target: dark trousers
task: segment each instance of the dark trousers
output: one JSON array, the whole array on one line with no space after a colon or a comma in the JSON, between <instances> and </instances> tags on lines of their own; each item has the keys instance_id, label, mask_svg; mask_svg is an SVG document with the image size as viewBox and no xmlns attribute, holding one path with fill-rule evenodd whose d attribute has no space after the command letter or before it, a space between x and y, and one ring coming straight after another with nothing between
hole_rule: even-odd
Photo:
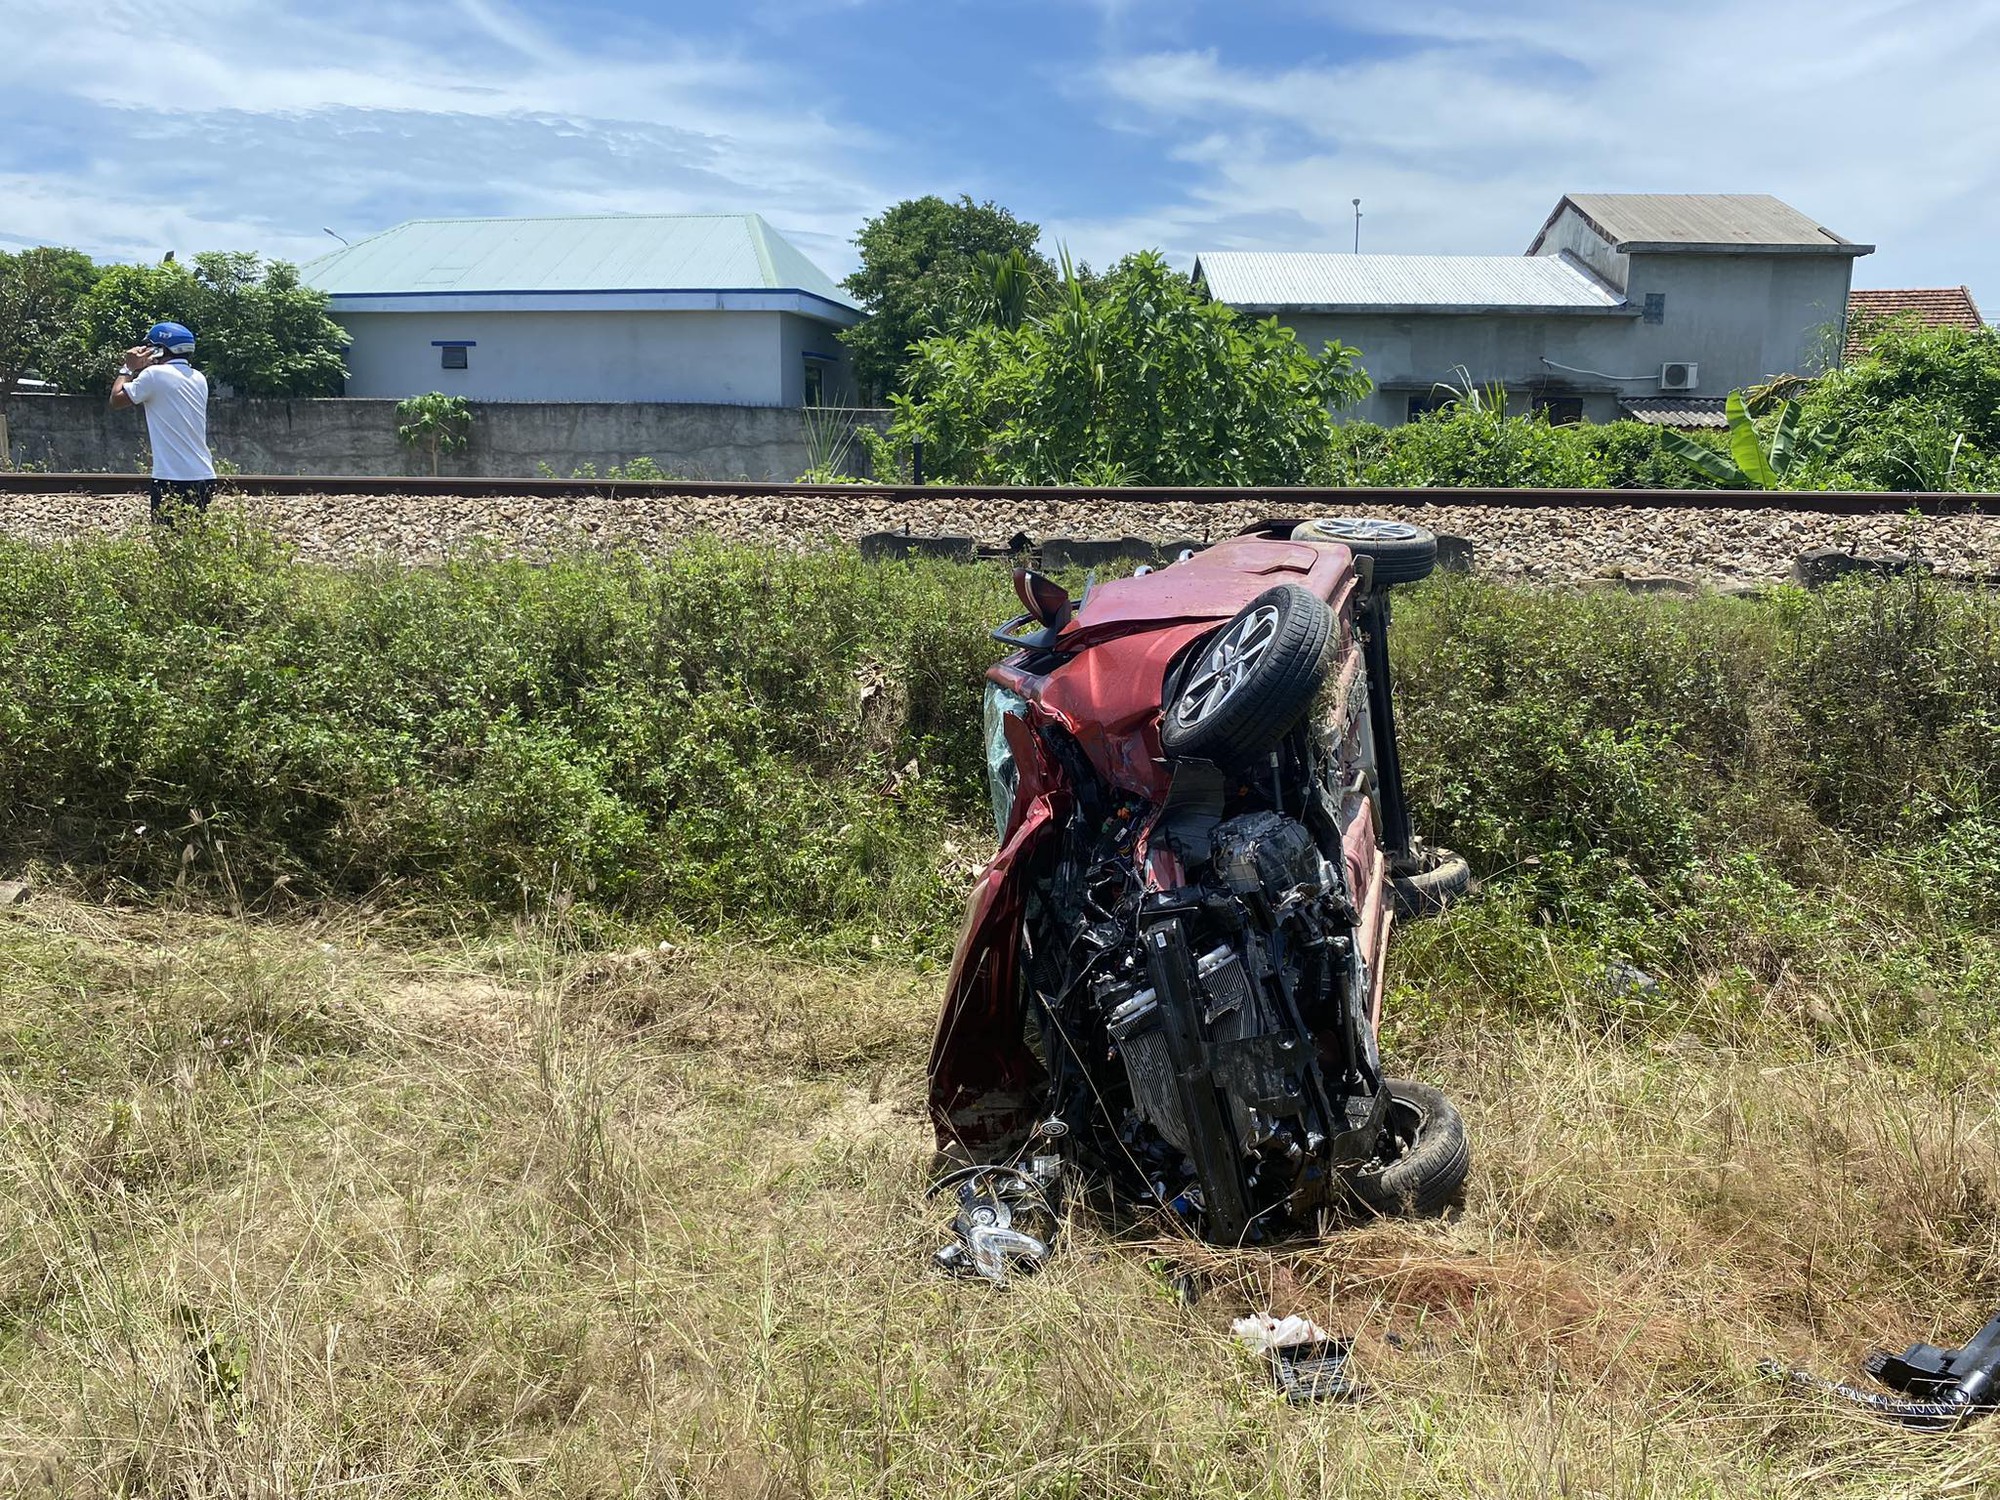
<instances>
[{"instance_id":1,"label":"dark trousers","mask_svg":"<svg viewBox=\"0 0 2000 1500\"><path fill-rule=\"evenodd\" d=\"M157 525L172 523L173 515L168 506L186 507L198 513L204 513L212 500L216 480L177 481L155 478L150 481L150 520Z\"/></svg>"}]
</instances>

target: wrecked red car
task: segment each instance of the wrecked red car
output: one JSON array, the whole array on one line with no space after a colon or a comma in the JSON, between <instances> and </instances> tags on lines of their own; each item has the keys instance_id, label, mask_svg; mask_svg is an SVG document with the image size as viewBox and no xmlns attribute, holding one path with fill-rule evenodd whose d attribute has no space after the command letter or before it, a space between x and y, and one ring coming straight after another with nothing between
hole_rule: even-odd
<instances>
[{"instance_id":1,"label":"wrecked red car","mask_svg":"<svg viewBox=\"0 0 2000 1500\"><path fill-rule=\"evenodd\" d=\"M948 1266L994 1276L1045 1255L1060 1193L1083 1185L1140 1214L1164 1215L1213 1242L1268 1243L1315 1232L1338 1211L1437 1212L1458 1192L1470 1164L1463 1122L1438 1090L1386 1076L1378 1047L1385 949L1394 917L1438 907L1467 886L1466 864L1411 837L1388 685L1389 588L1424 577L1435 566L1435 537L1399 522L1326 518L1268 523L1158 569L1089 586L1079 602L1033 571L1015 575L1025 612L994 633L1014 650L990 669L985 711L988 765L1000 850L974 888L931 1055L929 1103L947 1172L933 1189L957 1188L959 1241L939 1257Z\"/></svg>"}]
</instances>

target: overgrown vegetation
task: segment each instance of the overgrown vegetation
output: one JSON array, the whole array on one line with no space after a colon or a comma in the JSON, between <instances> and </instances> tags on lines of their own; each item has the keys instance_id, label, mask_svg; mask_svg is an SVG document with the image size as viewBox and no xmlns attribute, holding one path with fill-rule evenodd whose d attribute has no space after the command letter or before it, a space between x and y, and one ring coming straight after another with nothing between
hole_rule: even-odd
<instances>
[{"instance_id":1,"label":"overgrown vegetation","mask_svg":"<svg viewBox=\"0 0 2000 1500\"><path fill-rule=\"evenodd\" d=\"M1370 389L1348 350L1336 344L1314 352L1274 320L1252 321L1204 298L1158 255L1148 252L1124 259L1094 288L1065 264L1063 280L1044 297L1028 300L1018 322L985 321L917 344L898 393L887 444L870 444L900 469L912 444L923 444L925 475L941 481L1035 484L1297 484L1323 473L1336 438L1332 411L1351 404ZM998 265L990 269L1002 311L1026 273Z\"/></svg>"},{"instance_id":2,"label":"overgrown vegetation","mask_svg":"<svg viewBox=\"0 0 2000 1500\"><path fill-rule=\"evenodd\" d=\"M0 542L0 848L146 891L232 889L251 905L373 893L465 914L581 909L628 917L661 913L700 929L941 952L976 843L983 802L976 708L991 624L1011 608L1003 570L943 564L865 565L855 555L692 544L662 558L574 556L543 564L474 555L437 569L308 567L226 519L154 538L42 547ZM1422 824L1562 929L1690 978L1732 951L1746 905L1767 916L1868 868L1883 911L1927 912L1940 880L1984 912L2000 905L2000 600L1915 579L1764 599L1636 600L1437 581L1399 607L1399 706Z\"/></svg>"},{"instance_id":3,"label":"overgrown vegetation","mask_svg":"<svg viewBox=\"0 0 2000 1500\"><path fill-rule=\"evenodd\" d=\"M2000 333L1989 327L1977 330L1927 328L1904 318L1865 329L1866 350L1862 357L1813 384L1799 398L1805 423L1828 434L1832 446L1819 468L1818 483L1826 487L1938 490L1989 490L2000 484Z\"/></svg>"},{"instance_id":4,"label":"overgrown vegetation","mask_svg":"<svg viewBox=\"0 0 2000 1500\"><path fill-rule=\"evenodd\" d=\"M1950 1082L1926 1077L1789 1013L1620 1017L1544 955L1535 1016L1471 1019L1455 1005L1479 958L1422 979L1439 1021L1395 1026L1390 1055L1464 1099L1478 1156L1465 1216L1453 1224L1360 1224L1287 1254L1117 1240L1086 1216L1072 1224L1047 1272L1002 1296L926 1273L938 1221L918 1207L929 1145L919 1106L936 981L893 963L823 970L738 948L584 954L559 920L477 942L397 949L356 918L268 924L102 912L48 895L0 919L0 1485L25 1500L358 1493L389 1500L481 1495L1026 1497L1591 1495L1777 1497L1984 1493L2000 1482L1994 1445L1892 1433L1781 1390L1752 1370L1767 1353L1837 1369L1870 1339L1963 1335L1989 1311L1994 1150L1979 1128L1997 1081L1983 1049ZM1227 1334L1231 1317L1272 1308L1354 1335L1368 1403L1304 1411L1286 1406Z\"/></svg>"},{"instance_id":5,"label":"overgrown vegetation","mask_svg":"<svg viewBox=\"0 0 2000 1500\"><path fill-rule=\"evenodd\" d=\"M1766 1354L1840 1370L1868 1343L1965 1336L1987 1316L2000 1272L2000 1163L1986 1129L2000 1085L1990 1043L2000 976L2000 600L1911 578L1754 600L1574 595L1439 578L1398 604L1399 711L1421 827L1471 853L1485 889L1396 940L1388 1056L1464 1101L1478 1157L1465 1216L1451 1224L1361 1224L1281 1255L1118 1239L1084 1215L1044 1275L1001 1296L929 1277L923 1061L958 898L983 848L975 690L1007 584L995 570L696 545L667 557L331 571L294 565L256 536L190 524L159 540L0 551L0 863L69 861L27 906L0 913L0 1488L39 1500L249 1494L648 1496L1519 1495L1846 1497L1988 1492L2000 1486L1995 1445L1892 1434L1783 1391L1753 1373ZM1306 1412L1284 1406L1226 1331L1247 1310L1299 1312L1354 1336L1370 1403ZM108 911L63 896L89 884L124 901ZM810 962L744 936L820 947Z\"/></svg>"},{"instance_id":6,"label":"overgrown vegetation","mask_svg":"<svg viewBox=\"0 0 2000 1500\"><path fill-rule=\"evenodd\" d=\"M377 891L405 904L536 912L575 900L601 912L664 913L704 929L881 940L934 952L957 898L963 865L942 852L952 810L976 805L977 684L1008 583L995 571L866 567L856 557L689 546L662 560L573 558L546 564L471 558L434 571L384 565L347 572L292 564L262 537L219 525L145 539L50 549L0 542L0 845L153 891L228 881L252 904Z\"/></svg>"},{"instance_id":7,"label":"overgrown vegetation","mask_svg":"<svg viewBox=\"0 0 2000 1500\"><path fill-rule=\"evenodd\" d=\"M1639 422L1554 426L1539 416L1510 414L1469 382L1448 405L1400 428L1351 423L1338 428L1322 483L1394 486L1861 489L1984 491L2000 479L2000 335L1991 330L1929 329L1903 321L1873 327L1863 352L1843 368L1811 382L1787 378L1764 390L1734 394L1729 431L1680 434Z\"/></svg>"}]
</instances>

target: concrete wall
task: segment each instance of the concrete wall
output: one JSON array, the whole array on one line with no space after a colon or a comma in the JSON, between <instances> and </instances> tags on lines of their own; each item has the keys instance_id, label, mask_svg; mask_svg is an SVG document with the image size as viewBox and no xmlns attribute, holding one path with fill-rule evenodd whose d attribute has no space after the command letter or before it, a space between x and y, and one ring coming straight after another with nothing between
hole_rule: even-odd
<instances>
[{"instance_id":1,"label":"concrete wall","mask_svg":"<svg viewBox=\"0 0 2000 1500\"><path fill-rule=\"evenodd\" d=\"M1843 255L1690 255L1636 254L1630 257L1628 299L1639 307L1648 293L1665 294L1663 323L1632 325L1634 370L1656 369L1663 361L1700 361L1699 394L1717 396L1782 373L1814 373L1839 356L1853 260Z\"/></svg>"},{"instance_id":2,"label":"concrete wall","mask_svg":"<svg viewBox=\"0 0 2000 1500\"><path fill-rule=\"evenodd\" d=\"M824 404L837 406L854 401L854 381L845 345L838 337L838 330L825 323L788 313L778 315L781 320L780 366L786 376L782 404L795 407L804 404L806 368L813 363L820 367Z\"/></svg>"},{"instance_id":3,"label":"concrete wall","mask_svg":"<svg viewBox=\"0 0 2000 1500\"><path fill-rule=\"evenodd\" d=\"M1302 315L1286 320L1315 349L1331 338L1360 348L1360 363L1376 383L1370 398L1341 414L1342 418L1396 426L1406 419L1410 397L1430 394L1439 385L1504 383L1518 398L1524 411L1531 389L1582 397L1589 421L1615 420L1617 384L1549 369L1541 363L1544 357L1575 367L1630 374L1642 367L1617 365L1618 359L1630 357L1626 341L1635 318L1623 316L1440 315L1422 316Z\"/></svg>"},{"instance_id":4,"label":"concrete wall","mask_svg":"<svg viewBox=\"0 0 2000 1500\"><path fill-rule=\"evenodd\" d=\"M476 403L469 449L441 460L442 473L486 477L535 476L544 464L564 478L587 464L601 472L643 455L679 478L792 481L810 466L804 413L797 409L674 403ZM210 436L214 454L246 473L352 475L429 473L427 459L399 444L393 401L346 398L314 400L216 400L211 403ZM99 397L18 397L9 406L12 461L54 471L143 472L148 464L142 412L111 412ZM881 424L885 413L861 413L860 419Z\"/></svg>"},{"instance_id":5,"label":"concrete wall","mask_svg":"<svg viewBox=\"0 0 2000 1500\"><path fill-rule=\"evenodd\" d=\"M770 311L682 311L620 312L579 311L343 312L336 317L351 337L347 396L399 399L434 389L480 401L675 402L762 406L799 406L803 401L802 348L844 355L835 327L793 314ZM469 341L466 370L445 369L436 341Z\"/></svg>"},{"instance_id":6,"label":"concrete wall","mask_svg":"<svg viewBox=\"0 0 2000 1500\"><path fill-rule=\"evenodd\" d=\"M1629 270L1629 257L1616 251L1573 206L1565 204L1543 238L1539 254L1556 255L1566 250L1582 261L1607 283L1621 290L1626 289Z\"/></svg>"},{"instance_id":7,"label":"concrete wall","mask_svg":"<svg viewBox=\"0 0 2000 1500\"><path fill-rule=\"evenodd\" d=\"M1617 258L1625 264L1629 305L1641 310L1648 292L1665 296L1662 322L1648 325L1635 311L1613 315L1537 316L1446 313L1416 316L1298 315L1283 319L1314 349L1331 337L1361 349L1360 362L1378 385L1374 396L1342 416L1391 426L1406 419L1409 397L1446 384L1502 382L1517 395L1524 410L1532 392L1580 397L1588 420L1614 420L1617 396L1660 395L1659 372L1664 363L1687 361L1700 366L1694 390L1670 393L1718 397L1777 374L1817 372L1829 354L1837 359L1852 262L1842 255L1636 255Z\"/></svg>"}]
</instances>

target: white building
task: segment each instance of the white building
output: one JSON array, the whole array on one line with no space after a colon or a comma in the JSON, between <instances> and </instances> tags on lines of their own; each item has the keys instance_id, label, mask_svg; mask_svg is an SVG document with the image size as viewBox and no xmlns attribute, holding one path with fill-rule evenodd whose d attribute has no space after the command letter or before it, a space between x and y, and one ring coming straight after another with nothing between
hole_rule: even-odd
<instances>
[{"instance_id":1,"label":"white building","mask_svg":"<svg viewBox=\"0 0 2000 1500\"><path fill-rule=\"evenodd\" d=\"M1451 387L1503 385L1514 409L1545 408L1551 419L1607 421L1632 416L1679 425L1720 425L1725 394L1778 374L1814 372L1840 360L1853 261L1874 248L1845 240L1769 195L1576 194L1563 197L1522 257L1219 252L1200 255L1193 274L1213 298L1247 313L1275 316L1315 349L1333 338L1358 348L1376 392L1344 417L1394 425L1450 399Z\"/></svg>"},{"instance_id":2,"label":"white building","mask_svg":"<svg viewBox=\"0 0 2000 1500\"><path fill-rule=\"evenodd\" d=\"M755 214L412 220L303 266L303 280L328 294L330 314L350 336L346 395L401 398L434 390L483 401L706 403L790 407L836 401L851 386L840 332L863 314L823 271Z\"/></svg>"}]
</instances>

